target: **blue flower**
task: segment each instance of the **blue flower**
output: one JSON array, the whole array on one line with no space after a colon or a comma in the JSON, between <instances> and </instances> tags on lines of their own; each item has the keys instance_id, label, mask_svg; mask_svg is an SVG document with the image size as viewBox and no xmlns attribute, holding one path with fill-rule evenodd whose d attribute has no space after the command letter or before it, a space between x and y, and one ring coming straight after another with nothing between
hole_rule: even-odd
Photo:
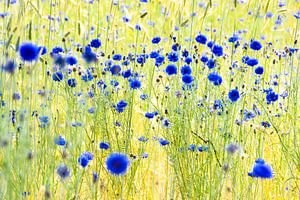
<instances>
[{"instance_id":1,"label":"blue flower","mask_svg":"<svg viewBox=\"0 0 300 200\"><path fill-rule=\"evenodd\" d=\"M209 69L213 69L215 67L215 63L216 63L214 59L212 58L208 60L206 64L207 65Z\"/></svg>"},{"instance_id":2,"label":"blue flower","mask_svg":"<svg viewBox=\"0 0 300 200\"><path fill-rule=\"evenodd\" d=\"M122 76L125 78L129 78L132 74L130 69L127 70L122 72Z\"/></svg>"},{"instance_id":3,"label":"blue flower","mask_svg":"<svg viewBox=\"0 0 300 200\"><path fill-rule=\"evenodd\" d=\"M294 16L296 19L300 19L300 11L299 11L295 13L294 12Z\"/></svg>"},{"instance_id":4,"label":"blue flower","mask_svg":"<svg viewBox=\"0 0 300 200\"><path fill-rule=\"evenodd\" d=\"M109 143L105 142L100 142L99 147L101 149L108 150L110 147Z\"/></svg>"},{"instance_id":5,"label":"blue flower","mask_svg":"<svg viewBox=\"0 0 300 200\"><path fill-rule=\"evenodd\" d=\"M190 57L186 57L185 59L185 63L190 64L192 62L192 58Z\"/></svg>"},{"instance_id":6,"label":"blue flower","mask_svg":"<svg viewBox=\"0 0 300 200\"><path fill-rule=\"evenodd\" d=\"M116 61L120 61L122 59L122 55L120 54L114 54L112 57L112 59Z\"/></svg>"},{"instance_id":7,"label":"blue flower","mask_svg":"<svg viewBox=\"0 0 300 200\"><path fill-rule=\"evenodd\" d=\"M279 95L272 91L273 92L269 92L266 96L266 100L268 104L273 103L271 102L276 102L278 100L279 96Z\"/></svg>"},{"instance_id":8,"label":"blue flower","mask_svg":"<svg viewBox=\"0 0 300 200\"><path fill-rule=\"evenodd\" d=\"M76 87L77 83L77 80L74 78L70 78L69 80L68 78L67 84L71 87Z\"/></svg>"},{"instance_id":9,"label":"blue flower","mask_svg":"<svg viewBox=\"0 0 300 200\"><path fill-rule=\"evenodd\" d=\"M177 68L174 64L170 64L165 68L165 72L169 75L172 75L177 74Z\"/></svg>"},{"instance_id":10,"label":"blue flower","mask_svg":"<svg viewBox=\"0 0 300 200\"><path fill-rule=\"evenodd\" d=\"M117 103L116 108L115 108L117 112L121 113L124 112L125 109L127 105L127 102L123 100L121 100L121 101Z\"/></svg>"},{"instance_id":11,"label":"blue flower","mask_svg":"<svg viewBox=\"0 0 300 200\"><path fill-rule=\"evenodd\" d=\"M100 39L96 38L98 39L93 39L90 43L91 47L96 48L97 48L101 47L101 43Z\"/></svg>"},{"instance_id":12,"label":"blue flower","mask_svg":"<svg viewBox=\"0 0 300 200\"><path fill-rule=\"evenodd\" d=\"M141 88L141 82L137 79L130 79L129 82L130 87L133 89L137 89Z\"/></svg>"},{"instance_id":13,"label":"blue flower","mask_svg":"<svg viewBox=\"0 0 300 200\"><path fill-rule=\"evenodd\" d=\"M169 141L164 139L160 139L159 142L161 146L164 146L169 144L170 142Z\"/></svg>"},{"instance_id":14,"label":"blue flower","mask_svg":"<svg viewBox=\"0 0 300 200\"><path fill-rule=\"evenodd\" d=\"M153 45L154 44L158 44L161 40L161 38L157 36L158 37L154 37L152 40Z\"/></svg>"},{"instance_id":15,"label":"blue flower","mask_svg":"<svg viewBox=\"0 0 300 200\"><path fill-rule=\"evenodd\" d=\"M195 144L191 144L188 148L189 151L195 151L196 147L196 145Z\"/></svg>"},{"instance_id":16,"label":"blue flower","mask_svg":"<svg viewBox=\"0 0 300 200\"><path fill-rule=\"evenodd\" d=\"M40 54L41 55L45 55L47 52L47 48L44 46L40 46L39 45L38 50Z\"/></svg>"},{"instance_id":17,"label":"blue flower","mask_svg":"<svg viewBox=\"0 0 300 200\"><path fill-rule=\"evenodd\" d=\"M49 124L49 120L50 120L48 116L40 116L39 119L40 123L40 127L44 128Z\"/></svg>"},{"instance_id":18,"label":"blue flower","mask_svg":"<svg viewBox=\"0 0 300 200\"><path fill-rule=\"evenodd\" d=\"M255 70L255 73L258 75L262 75L264 71L264 68L262 66L258 66Z\"/></svg>"},{"instance_id":19,"label":"blue flower","mask_svg":"<svg viewBox=\"0 0 300 200\"><path fill-rule=\"evenodd\" d=\"M157 114L154 112L146 112L145 115L145 117L150 119L155 118L153 117Z\"/></svg>"},{"instance_id":20,"label":"blue flower","mask_svg":"<svg viewBox=\"0 0 300 200\"><path fill-rule=\"evenodd\" d=\"M199 146L198 149L199 152L207 151L206 152L208 151L208 147L206 146Z\"/></svg>"},{"instance_id":21,"label":"blue flower","mask_svg":"<svg viewBox=\"0 0 300 200\"><path fill-rule=\"evenodd\" d=\"M70 56L66 57L66 60L65 60L67 64L72 66L73 65L77 64L77 59L76 58L72 56Z\"/></svg>"},{"instance_id":22,"label":"blue flower","mask_svg":"<svg viewBox=\"0 0 300 200\"><path fill-rule=\"evenodd\" d=\"M120 65L113 65L110 69L111 74L116 76L117 74L118 76L121 71L121 69Z\"/></svg>"},{"instance_id":23,"label":"blue flower","mask_svg":"<svg viewBox=\"0 0 300 200\"><path fill-rule=\"evenodd\" d=\"M175 51L179 51L181 49L181 45L177 44L173 44L172 46L172 50Z\"/></svg>"},{"instance_id":24,"label":"blue flower","mask_svg":"<svg viewBox=\"0 0 300 200\"><path fill-rule=\"evenodd\" d=\"M150 54L150 58L157 58L159 55L160 54L156 51L152 51Z\"/></svg>"},{"instance_id":25,"label":"blue flower","mask_svg":"<svg viewBox=\"0 0 300 200\"><path fill-rule=\"evenodd\" d=\"M208 80L214 84L216 86L220 85L222 82L222 77L218 74L215 72L213 72L208 75Z\"/></svg>"},{"instance_id":26,"label":"blue flower","mask_svg":"<svg viewBox=\"0 0 300 200\"><path fill-rule=\"evenodd\" d=\"M140 97L141 100L146 100L148 97L148 95L146 94L141 94Z\"/></svg>"},{"instance_id":27,"label":"blue flower","mask_svg":"<svg viewBox=\"0 0 300 200\"><path fill-rule=\"evenodd\" d=\"M78 159L78 163L84 168L88 165L89 161L89 160L85 155L81 155Z\"/></svg>"},{"instance_id":28,"label":"blue flower","mask_svg":"<svg viewBox=\"0 0 300 200\"><path fill-rule=\"evenodd\" d=\"M93 183L96 183L98 181L99 177L98 173L94 172L93 173Z\"/></svg>"},{"instance_id":29,"label":"blue flower","mask_svg":"<svg viewBox=\"0 0 300 200\"><path fill-rule=\"evenodd\" d=\"M214 44L214 41L210 41L207 43L207 47L212 48Z\"/></svg>"},{"instance_id":30,"label":"blue flower","mask_svg":"<svg viewBox=\"0 0 300 200\"><path fill-rule=\"evenodd\" d=\"M202 55L200 59L202 61L200 62L206 63L208 61L208 57L206 55Z\"/></svg>"},{"instance_id":31,"label":"blue flower","mask_svg":"<svg viewBox=\"0 0 300 200\"><path fill-rule=\"evenodd\" d=\"M186 84L191 84L193 82L194 78L193 76L189 75L183 75L182 77L182 81Z\"/></svg>"},{"instance_id":32,"label":"blue flower","mask_svg":"<svg viewBox=\"0 0 300 200\"><path fill-rule=\"evenodd\" d=\"M207 37L205 35L201 34L197 35L195 39L196 41L197 42L201 44L204 44L205 45L207 41Z\"/></svg>"},{"instance_id":33,"label":"blue flower","mask_svg":"<svg viewBox=\"0 0 300 200\"><path fill-rule=\"evenodd\" d=\"M39 48L35 45L32 43L24 43L20 46L19 51L20 57L25 61L30 61L28 62L32 61L37 60L37 59L39 55Z\"/></svg>"},{"instance_id":34,"label":"blue flower","mask_svg":"<svg viewBox=\"0 0 300 200\"><path fill-rule=\"evenodd\" d=\"M179 58L178 59L178 54L175 52L170 52L168 55L168 60L171 62L177 62Z\"/></svg>"},{"instance_id":35,"label":"blue flower","mask_svg":"<svg viewBox=\"0 0 300 200\"><path fill-rule=\"evenodd\" d=\"M190 75L192 72L192 70L190 66L186 65L185 64L182 68L181 66L181 74L184 75Z\"/></svg>"},{"instance_id":36,"label":"blue flower","mask_svg":"<svg viewBox=\"0 0 300 200\"><path fill-rule=\"evenodd\" d=\"M252 40L250 44L250 48L257 51L261 49L262 47L262 46L260 42L256 40Z\"/></svg>"},{"instance_id":37,"label":"blue flower","mask_svg":"<svg viewBox=\"0 0 300 200\"><path fill-rule=\"evenodd\" d=\"M10 60L9 59L3 67L2 65L2 67L4 71L12 74L12 72L13 74L16 68L16 63L14 61Z\"/></svg>"},{"instance_id":38,"label":"blue flower","mask_svg":"<svg viewBox=\"0 0 300 200\"><path fill-rule=\"evenodd\" d=\"M52 80L58 82L62 81L64 77L61 71L56 71L58 72L54 72L52 75Z\"/></svg>"},{"instance_id":39,"label":"blue flower","mask_svg":"<svg viewBox=\"0 0 300 200\"><path fill-rule=\"evenodd\" d=\"M88 63L96 62L97 61L97 57L96 55L92 50L90 46L86 46L84 52L82 54L83 59Z\"/></svg>"},{"instance_id":40,"label":"blue flower","mask_svg":"<svg viewBox=\"0 0 300 200\"><path fill-rule=\"evenodd\" d=\"M219 57L223 55L223 47L219 45L214 45L212 49L213 54Z\"/></svg>"},{"instance_id":41,"label":"blue flower","mask_svg":"<svg viewBox=\"0 0 300 200\"><path fill-rule=\"evenodd\" d=\"M62 164L58 166L56 170L57 174L63 179L67 179L65 178L69 177L70 173L70 169L64 164Z\"/></svg>"},{"instance_id":42,"label":"blue flower","mask_svg":"<svg viewBox=\"0 0 300 200\"><path fill-rule=\"evenodd\" d=\"M51 52L53 54L58 54L64 52L64 51L61 47L57 46L58 47L54 47Z\"/></svg>"},{"instance_id":43,"label":"blue flower","mask_svg":"<svg viewBox=\"0 0 300 200\"><path fill-rule=\"evenodd\" d=\"M228 42L233 43L237 41L238 39L238 37L237 36L233 36L229 38L228 41Z\"/></svg>"},{"instance_id":44,"label":"blue flower","mask_svg":"<svg viewBox=\"0 0 300 200\"><path fill-rule=\"evenodd\" d=\"M54 139L55 144L59 146L64 146L66 143L66 141L64 137L60 135Z\"/></svg>"},{"instance_id":45,"label":"blue flower","mask_svg":"<svg viewBox=\"0 0 300 200\"><path fill-rule=\"evenodd\" d=\"M229 99L233 102L236 102L240 97L239 91L236 89L232 89L228 94Z\"/></svg>"},{"instance_id":46,"label":"blue flower","mask_svg":"<svg viewBox=\"0 0 300 200\"><path fill-rule=\"evenodd\" d=\"M274 177L274 175L272 167L266 163L265 162L263 159L260 158L256 160L254 165L253 168L252 172L249 172L248 175L252 177L257 178L270 179Z\"/></svg>"},{"instance_id":47,"label":"blue flower","mask_svg":"<svg viewBox=\"0 0 300 200\"><path fill-rule=\"evenodd\" d=\"M126 172L130 164L129 157L128 159L127 155L120 153L112 153L107 157L106 162L106 167L109 172L113 175L117 176L124 175Z\"/></svg>"},{"instance_id":48,"label":"blue flower","mask_svg":"<svg viewBox=\"0 0 300 200\"><path fill-rule=\"evenodd\" d=\"M252 67L258 64L259 63L257 59L255 58L248 58L246 62L248 66L251 66Z\"/></svg>"},{"instance_id":49,"label":"blue flower","mask_svg":"<svg viewBox=\"0 0 300 200\"><path fill-rule=\"evenodd\" d=\"M161 55L159 55L159 56L155 58L155 65L157 66L161 66L163 63L165 59L165 57Z\"/></svg>"}]
</instances>

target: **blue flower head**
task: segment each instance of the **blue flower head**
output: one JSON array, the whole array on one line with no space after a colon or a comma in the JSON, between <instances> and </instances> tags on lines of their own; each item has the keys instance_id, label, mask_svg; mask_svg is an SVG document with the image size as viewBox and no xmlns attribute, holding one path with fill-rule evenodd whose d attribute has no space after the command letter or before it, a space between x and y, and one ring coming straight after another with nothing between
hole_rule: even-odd
<instances>
[{"instance_id":1,"label":"blue flower head","mask_svg":"<svg viewBox=\"0 0 300 200\"><path fill-rule=\"evenodd\" d=\"M141 87L141 82L137 79L130 79L129 82L130 88L135 89L140 89Z\"/></svg>"},{"instance_id":2,"label":"blue flower head","mask_svg":"<svg viewBox=\"0 0 300 200\"><path fill-rule=\"evenodd\" d=\"M63 179L64 179L68 178L70 174L70 169L64 164L62 164L58 166L56 170L57 174Z\"/></svg>"},{"instance_id":3,"label":"blue flower head","mask_svg":"<svg viewBox=\"0 0 300 200\"><path fill-rule=\"evenodd\" d=\"M130 162L128 156L124 154L120 153L112 153L107 157L106 162L106 167L109 172L113 175L118 176L123 175L127 172L128 166L129 168Z\"/></svg>"},{"instance_id":4,"label":"blue flower head","mask_svg":"<svg viewBox=\"0 0 300 200\"><path fill-rule=\"evenodd\" d=\"M208 80L214 84L216 86L221 85L222 81L222 77L218 74L215 72L213 72L208 75Z\"/></svg>"},{"instance_id":5,"label":"blue flower head","mask_svg":"<svg viewBox=\"0 0 300 200\"><path fill-rule=\"evenodd\" d=\"M189 75L183 75L182 78L183 83L186 84L191 84L193 82L194 78L193 76Z\"/></svg>"},{"instance_id":6,"label":"blue flower head","mask_svg":"<svg viewBox=\"0 0 300 200\"><path fill-rule=\"evenodd\" d=\"M168 67L165 68L165 72L169 75L173 75L177 74L177 68L174 64L170 64L166 66Z\"/></svg>"},{"instance_id":7,"label":"blue flower head","mask_svg":"<svg viewBox=\"0 0 300 200\"><path fill-rule=\"evenodd\" d=\"M239 91L236 89L232 89L228 94L229 99L233 102L236 102L240 97Z\"/></svg>"},{"instance_id":8,"label":"blue flower head","mask_svg":"<svg viewBox=\"0 0 300 200\"><path fill-rule=\"evenodd\" d=\"M93 39L90 43L91 47L96 48L97 48L101 47L101 43L100 39L96 38L97 39Z\"/></svg>"},{"instance_id":9,"label":"blue flower head","mask_svg":"<svg viewBox=\"0 0 300 200\"><path fill-rule=\"evenodd\" d=\"M264 68L262 66L258 66L255 70L255 73L258 75L262 75L264 71Z\"/></svg>"},{"instance_id":10,"label":"blue flower head","mask_svg":"<svg viewBox=\"0 0 300 200\"><path fill-rule=\"evenodd\" d=\"M213 69L215 67L216 61L212 58L208 60L206 64L209 69Z\"/></svg>"},{"instance_id":11,"label":"blue flower head","mask_svg":"<svg viewBox=\"0 0 300 200\"><path fill-rule=\"evenodd\" d=\"M62 136L60 135L54 139L55 144L59 146L65 146L66 142L65 138Z\"/></svg>"},{"instance_id":12,"label":"blue flower head","mask_svg":"<svg viewBox=\"0 0 300 200\"><path fill-rule=\"evenodd\" d=\"M248 58L246 62L248 66L251 66L252 67L258 64L259 63L257 59L255 58Z\"/></svg>"},{"instance_id":13,"label":"blue flower head","mask_svg":"<svg viewBox=\"0 0 300 200\"><path fill-rule=\"evenodd\" d=\"M77 80L75 78L72 78L68 79L67 83L69 87L76 87L77 85Z\"/></svg>"},{"instance_id":14,"label":"blue flower head","mask_svg":"<svg viewBox=\"0 0 300 200\"><path fill-rule=\"evenodd\" d=\"M117 103L116 108L115 108L117 112L121 113L124 112L125 109L127 105L127 102L123 100L121 100L121 101Z\"/></svg>"},{"instance_id":15,"label":"blue flower head","mask_svg":"<svg viewBox=\"0 0 300 200\"><path fill-rule=\"evenodd\" d=\"M256 51L259 51L262 47L261 43L260 42L256 40L252 40L250 44L250 48Z\"/></svg>"},{"instance_id":16,"label":"blue flower head","mask_svg":"<svg viewBox=\"0 0 300 200\"><path fill-rule=\"evenodd\" d=\"M269 92L266 96L266 100L268 104L273 103L271 102L276 102L278 100L279 96L279 95L272 91L273 92Z\"/></svg>"},{"instance_id":17,"label":"blue flower head","mask_svg":"<svg viewBox=\"0 0 300 200\"><path fill-rule=\"evenodd\" d=\"M270 179L274 177L274 175L272 167L266 163L265 162L263 159L260 158L256 160L254 165L253 168L252 172L249 172L248 175L254 178Z\"/></svg>"},{"instance_id":18,"label":"blue flower head","mask_svg":"<svg viewBox=\"0 0 300 200\"><path fill-rule=\"evenodd\" d=\"M174 52L170 52L168 55L168 60L171 62L177 62L179 58L177 53L173 51Z\"/></svg>"},{"instance_id":19,"label":"blue flower head","mask_svg":"<svg viewBox=\"0 0 300 200\"><path fill-rule=\"evenodd\" d=\"M54 72L52 75L52 80L58 82L62 81L64 77L61 71L56 71L58 72Z\"/></svg>"},{"instance_id":20,"label":"blue flower head","mask_svg":"<svg viewBox=\"0 0 300 200\"><path fill-rule=\"evenodd\" d=\"M164 146L169 144L170 142L168 140L164 139L160 139L159 142L161 146Z\"/></svg>"},{"instance_id":21,"label":"blue flower head","mask_svg":"<svg viewBox=\"0 0 300 200\"><path fill-rule=\"evenodd\" d=\"M201 44L204 44L205 45L207 41L207 37L205 35L201 34L197 35L195 39L196 41L197 42Z\"/></svg>"},{"instance_id":22,"label":"blue flower head","mask_svg":"<svg viewBox=\"0 0 300 200\"><path fill-rule=\"evenodd\" d=\"M67 64L72 66L76 64L77 64L77 59L76 58L72 56L70 56L66 57L66 60L65 60Z\"/></svg>"},{"instance_id":23,"label":"blue flower head","mask_svg":"<svg viewBox=\"0 0 300 200\"><path fill-rule=\"evenodd\" d=\"M161 40L161 38L157 36L153 38L152 41L153 44L158 44Z\"/></svg>"},{"instance_id":24,"label":"blue flower head","mask_svg":"<svg viewBox=\"0 0 300 200\"><path fill-rule=\"evenodd\" d=\"M36 60L37 60L37 59L39 55L39 48L35 45L32 43L24 43L20 46L19 50L20 58L21 56L22 60L30 62Z\"/></svg>"},{"instance_id":25,"label":"blue flower head","mask_svg":"<svg viewBox=\"0 0 300 200\"><path fill-rule=\"evenodd\" d=\"M181 74L184 75L190 75L192 72L192 70L190 66L186 65L185 64L182 68L181 66Z\"/></svg>"},{"instance_id":26,"label":"blue flower head","mask_svg":"<svg viewBox=\"0 0 300 200\"><path fill-rule=\"evenodd\" d=\"M219 57L223 55L223 47L219 45L214 45L212 49L213 54Z\"/></svg>"},{"instance_id":27,"label":"blue flower head","mask_svg":"<svg viewBox=\"0 0 300 200\"><path fill-rule=\"evenodd\" d=\"M104 150L108 150L110 147L109 143L105 142L100 142L99 147L99 148Z\"/></svg>"}]
</instances>

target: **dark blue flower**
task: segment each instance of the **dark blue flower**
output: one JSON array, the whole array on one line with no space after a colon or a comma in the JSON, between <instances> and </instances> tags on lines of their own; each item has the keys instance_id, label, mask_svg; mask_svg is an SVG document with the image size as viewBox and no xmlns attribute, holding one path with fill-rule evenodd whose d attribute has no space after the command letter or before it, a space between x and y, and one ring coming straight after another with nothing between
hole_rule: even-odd
<instances>
[{"instance_id":1,"label":"dark blue flower","mask_svg":"<svg viewBox=\"0 0 300 200\"><path fill-rule=\"evenodd\" d=\"M168 140L164 139L160 139L159 142L161 146L164 146L169 144L170 142Z\"/></svg>"},{"instance_id":2,"label":"dark blue flower","mask_svg":"<svg viewBox=\"0 0 300 200\"><path fill-rule=\"evenodd\" d=\"M96 62L97 60L97 56L92 50L90 46L86 46L83 53L82 54L83 59L88 63Z\"/></svg>"},{"instance_id":3,"label":"dark blue flower","mask_svg":"<svg viewBox=\"0 0 300 200\"><path fill-rule=\"evenodd\" d=\"M261 49L262 47L262 46L260 42L256 40L252 40L250 44L250 48L257 51Z\"/></svg>"},{"instance_id":4,"label":"dark blue flower","mask_svg":"<svg viewBox=\"0 0 300 200\"><path fill-rule=\"evenodd\" d=\"M69 177L70 173L70 169L64 164L62 164L58 166L56 170L57 174L63 179L67 179L65 178Z\"/></svg>"},{"instance_id":5,"label":"dark blue flower","mask_svg":"<svg viewBox=\"0 0 300 200\"><path fill-rule=\"evenodd\" d=\"M56 47L54 47L51 52L53 54L58 54L64 52L63 48L62 48L58 46Z\"/></svg>"},{"instance_id":6,"label":"dark blue flower","mask_svg":"<svg viewBox=\"0 0 300 200\"><path fill-rule=\"evenodd\" d=\"M190 66L186 65L185 64L182 68L181 66L181 74L184 75L190 75L192 72L192 70Z\"/></svg>"},{"instance_id":7,"label":"dark blue flower","mask_svg":"<svg viewBox=\"0 0 300 200\"><path fill-rule=\"evenodd\" d=\"M264 71L264 68L262 66L258 66L255 70L255 73L258 75L262 75Z\"/></svg>"},{"instance_id":8,"label":"dark blue flower","mask_svg":"<svg viewBox=\"0 0 300 200\"><path fill-rule=\"evenodd\" d=\"M161 40L161 38L157 36L158 37L154 37L152 40L153 45L154 44L158 44Z\"/></svg>"},{"instance_id":9,"label":"dark blue flower","mask_svg":"<svg viewBox=\"0 0 300 200\"><path fill-rule=\"evenodd\" d=\"M183 75L182 77L182 81L186 84L191 84L193 82L194 78L193 76L189 75Z\"/></svg>"},{"instance_id":10,"label":"dark blue flower","mask_svg":"<svg viewBox=\"0 0 300 200\"><path fill-rule=\"evenodd\" d=\"M172 50L175 51L179 51L181 49L181 45L177 44L173 44L172 46Z\"/></svg>"},{"instance_id":11,"label":"dark blue flower","mask_svg":"<svg viewBox=\"0 0 300 200\"><path fill-rule=\"evenodd\" d=\"M106 162L106 167L108 171L112 174L116 176L123 175L125 174L130 164L129 157L128 159L127 155L120 153L112 153L107 157Z\"/></svg>"},{"instance_id":12,"label":"dark blue flower","mask_svg":"<svg viewBox=\"0 0 300 200\"><path fill-rule=\"evenodd\" d=\"M177 68L174 64L170 64L166 66L168 67L165 68L165 72L169 75L172 75L177 74Z\"/></svg>"},{"instance_id":13,"label":"dark blue flower","mask_svg":"<svg viewBox=\"0 0 300 200\"><path fill-rule=\"evenodd\" d=\"M120 65L113 65L110 69L111 74L116 76L117 74L118 76L121 71L121 69Z\"/></svg>"},{"instance_id":14,"label":"dark blue flower","mask_svg":"<svg viewBox=\"0 0 300 200\"><path fill-rule=\"evenodd\" d=\"M240 97L239 91L236 89L232 89L228 94L229 99L233 102L236 102Z\"/></svg>"},{"instance_id":15,"label":"dark blue flower","mask_svg":"<svg viewBox=\"0 0 300 200\"><path fill-rule=\"evenodd\" d=\"M165 59L165 57L161 55L159 55L159 56L155 58L155 65L157 66L161 66L163 63Z\"/></svg>"},{"instance_id":16,"label":"dark blue flower","mask_svg":"<svg viewBox=\"0 0 300 200\"><path fill-rule=\"evenodd\" d=\"M122 59L122 55L120 54L114 54L112 57L112 59L116 61L120 61Z\"/></svg>"},{"instance_id":17,"label":"dark blue flower","mask_svg":"<svg viewBox=\"0 0 300 200\"><path fill-rule=\"evenodd\" d=\"M207 37L205 35L201 34L200 34L198 35L197 35L195 39L196 41L197 42L201 44L206 44L207 40Z\"/></svg>"},{"instance_id":18,"label":"dark blue flower","mask_svg":"<svg viewBox=\"0 0 300 200\"><path fill-rule=\"evenodd\" d=\"M208 147L206 146L199 146L198 149L199 152L207 151L206 152L208 151Z\"/></svg>"},{"instance_id":19,"label":"dark blue flower","mask_svg":"<svg viewBox=\"0 0 300 200\"><path fill-rule=\"evenodd\" d=\"M45 55L47 52L47 48L44 46L40 46L39 45L38 50L40 54L41 55Z\"/></svg>"},{"instance_id":20,"label":"dark blue flower","mask_svg":"<svg viewBox=\"0 0 300 200\"><path fill-rule=\"evenodd\" d=\"M214 44L214 41L210 41L207 43L207 47L212 48Z\"/></svg>"},{"instance_id":21,"label":"dark blue flower","mask_svg":"<svg viewBox=\"0 0 300 200\"><path fill-rule=\"evenodd\" d=\"M196 147L196 145L195 144L191 144L188 148L189 151L195 151Z\"/></svg>"},{"instance_id":22,"label":"dark blue flower","mask_svg":"<svg viewBox=\"0 0 300 200\"><path fill-rule=\"evenodd\" d=\"M59 146L64 146L66 143L66 141L64 137L60 135L54 139L55 144Z\"/></svg>"},{"instance_id":23,"label":"dark blue flower","mask_svg":"<svg viewBox=\"0 0 300 200\"><path fill-rule=\"evenodd\" d=\"M72 66L73 65L77 64L77 59L76 58L72 56L70 56L66 57L66 60L65 60L67 64Z\"/></svg>"},{"instance_id":24,"label":"dark blue flower","mask_svg":"<svg viewBox=\"0 0 300 200\"><path fill-rule=\"evenodd\" d=\"M146 94L141 94L140 97L141 100L146 100L148 97L148 95Z\"/></svg>"},{"instance_id":25,"label":"dark blue flower","mask_svg":"<svg viewBox=\"0 0 300 200\"><path fill-rule=\"evenodd\" d=\"M178 59L178 54L175 52L170 52L168 55L168 60L171 62L177 62L179 58Z\"/></svg>"},{"instance_id":26,"label":"dark blue flower","mask_svg":"<svg viewBox=\"0 0 300 200\"><path fill-rule=\"evenodd\" d=\"M257 59L255 58L248 58L246 62L248 66L251 66L252 67L258 64L259 63Z\"/></svg>"},{"instance_id":27,"label":"dark blue flower","mask_svg":"<svg viewBox=\"0 0 300 200\"><path fill-rule=\"evenodd\" d=\"M100 142L99 147L101 149L108 150L110 147L109 143L105 142Z\"/></svg>"},{"instance_id":28,"label":"dark blue flower","mask_svg":"<svg viewBox=\"0 0 300 200\"><path fill-rule=\"evenodd\" d=\"M215 72L213 72L208 75L208 80L213 83L213 84L217 86L221 84L222 82L222 77L218 74Z\"/></svg>"},{"instance_id":29,"label":"dark blue flower","mask_svg":"<svg viewBox=\"0 0 300 200\"><path fill-rule=\"evenodd\" d=\"M238 39L238 37L237 36L233 36L229 38L228 41L228 42L233 43L235 43Z\"/></svg>"},{"instance_id":30,"label":"dark blue flower","mask_svg":"<svg viewBox=\"0 0 300 200\"><path fill-rule=\"evenodd\" d=\"M78 163L84 168L88 165L89 161L89 160L85 155L81 155L78 159Z\"/></svg>"},{"instance_id":31,"label":"dark blue flower","mask_svg":"<svg viewBox=\"0 0 300 200\"><path fill-rule=\"evenodd\" d=\"M243 56L242 58L242 62L246 64L247 64L247 62L249 58L249 56Z\"/></svg>"},{"instance_id":32,"label":"dark blue flower","mask_svg":"<svg viewBox=\"0 0 300 200\"><path fill-rule=\"evenodd\" d=\"M129 78L132 74L130 69L127 70L122 72L122 76L125 78Z\"/></svg>"},{"instance_id":33,"label":"dark blue flower","mask_svg":"<svg viewBox=\"0 0 300 200\"><path fill-rule=\"evenodd\" d=\"M206 55L202 55L200 59L202 61L200 62L206 63L208 61L208 57Z\"/></svg>"},{"instance_id":34,"label":"dark blue flower","mask_svg":"<svg viewBox=\"0 0 300 200\"><path fill-rule=\"evenodd\" d=\"M252 177L257 178L270 179L274 177L274 175L272 167L266 163L265 162L264 160L259 158L259 159L256 160L254 165L253 168L252 172L249 172L248 175Z\"/></svg>"},{"instance_id":35,"label":"dark blue flower","mask_svg":"<svg viewBox=\"0 0 300 200\"><path fill-rule=\"evenodd\" d=\"M121 101L117 103L116 107L116 111L120 113L124 112L125 109L127 105L127 102L123 100L121 100Z\"/></svg>"},{"instance_id":36,"label":"dark blue flower","mask_svg":"<svg viewBox=\"0 0 300 200\"><path fill-rule=\"evenodd\" d=\"M223 47L219 45L214 45L212 49L213 54L219 57L223 55Z\"/></svg>"},{"instance_id":37,"label":"dark blue flower","mask_svg":"<svg viewBox=\"0 0 300 200\"><path fill-rule=\"evenodd\" d=\"M279 96L279 95L272 91L273 92L269 92L266 96L266 100L268 104L274 102L276 102L278 100Z\"/></svg>"},{"instance_id":38,"label":"dark blue flower","mask_svg":"<svg viewBox=\"0 0 300 200\"><path fill-rule=\"evenodd\" d=\"M150 58L157 58L159 55L160 54L156 51L152 51L150 54Z\"/></svg>"},{"instance_id":39,"label":"dark blue flower","mask_svg":"<svg viewBox=\"0 0 300 200\"><path fill-rule=\"evenodd\" d=\"M24 43L20 46L19 51L20 57L25 61L30 61L28 62L32 61L37 60L37 59L39 55L39 48L35 45L32 43Z\"/></svg>"},{"instance_id":40,"label":"dark blue flower","mask_svg":"<svg viewBox=\"0 0 300 200\"><path fill-rule=\"evenodd\" d=\"M5 72L12 73L10 74L14 73L14 72L16 68L16 63L14 61L10 60L9 59L3 67L2 65L2 68Z\"/></svg>"},{"instance_id":41,"label":"dark blue flower","mask_svg":"<svg viewBox=\"0 0 300 200\"><path fill-rule=\"evenodd\" d=\"M97 48L101 47L101 43L100 39L96 38L98 39L93 39L90 43L91 47L96 48Z\"/></svg>"},{"instance_id":42,"label":"dark blue flower","mask_svg":"<svg viewBox=\"0 0 300 200\"><path fill-rule=\"evenodd\" d=\"M137 89L141 88L141 82L137 79L130 79L129 82L130 87L133 89Z\"/></svg>"},{"instance_id":43,"label":"dark blue flower","mask_svg":"<svg viewBox=\"0 0 300 200\"><path fill-rule=\"evenodd\" d=\"M186 57L185 59L185 63L190 64L192 62L192 58L190 57Z\"/></svg>"},{"instance_id":44,"label":"dark blue flower","mask_svg":"<svg viewBox=\"0 0 300 200\"><path fill-rule=\"evenodd\" d=\"M209 69L213 69L215 67L215 63L216 63L214 59L212 58L208 60L206 64L207 65Z\"/></svg>"},{"instance_id":45,"label":"dark blue flower","mask_svg":"<svg viewBox=\"0 0 300 200\"><path fill-rule=\"evenodd\" d=\"M76 87L77 83L77 80L74 78L70 78L69 80L68 78L67 84L71 87Z\"/></svg>"},{"instance_id":46,"label":"dark blue flower","mask_svg":"<svg viewBox=\"0 0 300 200\"><path fill-rule=\"evenodd\" d=\"M154 117L156 113L154 112L146 112L145 115L145 117L150 119L154 118Z\"/></svg>"},{"instance_id":47,"label":"dark blue flower","mask_svg":"<svg viewBox=\"0 0 300 200\"><path fill-rule=\"evenodd\" d=\"M54 72L52 75L52 80L55 81L59 82L63 80L64 77L61 71L56 71L58 72Z\"/></svg>"}]
</instances>

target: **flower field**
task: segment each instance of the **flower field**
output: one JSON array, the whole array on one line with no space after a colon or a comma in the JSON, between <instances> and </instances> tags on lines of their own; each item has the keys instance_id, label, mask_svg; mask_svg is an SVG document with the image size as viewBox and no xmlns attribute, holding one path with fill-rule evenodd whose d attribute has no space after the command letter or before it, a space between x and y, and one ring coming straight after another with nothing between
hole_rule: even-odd
<instances>
[{"instance_id":1,"label":"flower field","mask_svg":"<svg viewBox=\"0 0 300 200\"><path fill-rule=\"evenodd\" d=\"M108 199L167 199L299 199L300 195L300 87L300 0L294 0L130 0L0 0L0 199Z\"/></svg>"}]
</instances>

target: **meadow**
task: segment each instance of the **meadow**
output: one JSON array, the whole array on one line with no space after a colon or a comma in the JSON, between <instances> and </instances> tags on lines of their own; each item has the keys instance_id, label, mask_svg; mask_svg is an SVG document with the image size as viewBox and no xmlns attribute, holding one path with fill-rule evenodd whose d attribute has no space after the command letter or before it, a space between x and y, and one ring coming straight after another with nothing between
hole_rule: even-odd
<instances>
[{"instance_id":1,"label":"meadow","mask_svg":"<svg viewBox=\"0 0 300 200\"><path fill-rule=\"evenodd\" d=\"M84 0L0 0L0 195L1 199L153 199L300 199L300 189L299 80L300 66L299 40L300 32L300 0L294 0Z\"/></svg>"}]
</instances>

